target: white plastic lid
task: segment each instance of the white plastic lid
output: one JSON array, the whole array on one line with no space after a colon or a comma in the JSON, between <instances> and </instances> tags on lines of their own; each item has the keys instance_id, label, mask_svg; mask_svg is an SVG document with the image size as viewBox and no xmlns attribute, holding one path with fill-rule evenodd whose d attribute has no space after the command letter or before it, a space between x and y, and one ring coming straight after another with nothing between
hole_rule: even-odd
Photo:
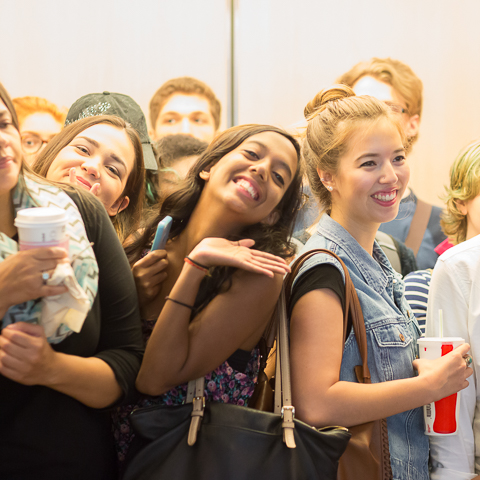
<instances>
[{"instance_id":1,"label":"white plastic lid","mask_svg":"<svg viewBox=\"0 0 480 480\"><path fill-rule=\"evenodd\" d=\"M36 208L27 208L18 211L15 220L15 226L30 224L44 224L65 222L67 219L67 215L65 210L57 207L40 207Z\"/></svg>"},{"instance_id":2,"label":"white plastic lid","mask_svg":"<svg viewBox=\"0 0 480 480\"><path fill-rule=\"evenodd\" d=\"M426 342L439 342L448 343L461 342L465 343L465 339L464 339L460 337L419 337L421 338L417 339L417 343Z\"/></svg>"}]
</instances>

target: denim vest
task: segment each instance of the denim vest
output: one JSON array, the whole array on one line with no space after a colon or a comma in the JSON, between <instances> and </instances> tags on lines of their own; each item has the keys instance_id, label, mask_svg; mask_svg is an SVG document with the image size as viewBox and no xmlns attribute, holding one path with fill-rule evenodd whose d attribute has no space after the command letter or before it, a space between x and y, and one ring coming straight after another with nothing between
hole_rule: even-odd
<instances>
[{"instance_id":1,"label":"denim vest","mask_svg":"<svg viewBox=\"0 0 480 480\"><path fill-rule=\"evenodd\" d=\"M420 329L404 297L404 285L400 275L393 270L386 256L375 241L372 258L345 229L325 213L320 220L316 231L308 241L300 253L319 248L327 249L337 254L345 263L357 292L364 316L367 337L368 353L368 365L370 370L372 383L382 382L416 376L412 364L417 354L416 340L420 335ZM403 480L425 480L429 479L428 468L429 442L424 433L423 408L419 407L387 418L392 471L394 479ZM346 341L341 365L340 380L357 382L353 367L362 363L353 329ZM317 254L303 265L296 280L313 266L325 263L333 264L339 269L344 277L343 270L338 261L327 254Z\"/></svg>"}]
</instances>

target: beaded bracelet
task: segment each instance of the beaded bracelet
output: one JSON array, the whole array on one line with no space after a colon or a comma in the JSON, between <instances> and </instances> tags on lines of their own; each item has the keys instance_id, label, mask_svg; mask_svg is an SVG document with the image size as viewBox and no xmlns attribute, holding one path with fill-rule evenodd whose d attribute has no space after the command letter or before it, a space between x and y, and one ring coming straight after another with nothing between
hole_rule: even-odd
<instances>
[{"instance_id":1,"label":"beaded bracelet","mask_svg":"<svg viewBox=\"0 0 480 480\"><path fill-rule=\"evenodd\" d=\"M194 307L174 299L166 295L165 300L169 301L168 300L172 301L172 302L184 307L189 308L187 309L193 310L194 308Z\"/></svg>"},{"instance_id":2,"label":"beaded bracelet","mask_svg":"<svg viewBox=\"0 0 480 480\"><path fill-rule=\"evenodd\" d=\"M186 263L200 270L205 274L207 275L209 272L209 268L193 260L187 256L184 260L185 262Z\"/></svg>"}]
</instances>

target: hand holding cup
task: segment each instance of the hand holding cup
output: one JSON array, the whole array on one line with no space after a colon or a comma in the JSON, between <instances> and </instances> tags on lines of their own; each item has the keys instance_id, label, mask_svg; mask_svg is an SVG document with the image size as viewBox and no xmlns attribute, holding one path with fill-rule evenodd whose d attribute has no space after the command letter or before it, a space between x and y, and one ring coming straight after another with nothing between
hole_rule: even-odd
<instances>
[{"instance_id":1,"label":"hand holding cup","mask_svg":"<svg viewBox=\"0 0 480 480\"><path fill-rule=\"evenodd\" d=\"M2 262L0 262L0 290L2 293L0 301L0 313L5 313L7 309L14 305L46 296L58 295L63 293L68 289L63 286L47 286L44 273L52 274L57 264L61 262L68 262L68 254L65 249L58 247L46 247L22 251L9 256Z\"/></svg>"}]
</instances>

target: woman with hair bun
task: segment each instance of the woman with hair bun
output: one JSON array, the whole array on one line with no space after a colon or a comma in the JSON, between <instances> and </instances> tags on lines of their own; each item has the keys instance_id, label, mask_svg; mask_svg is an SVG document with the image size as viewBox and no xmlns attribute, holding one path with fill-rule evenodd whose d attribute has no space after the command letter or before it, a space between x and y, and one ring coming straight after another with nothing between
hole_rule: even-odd
<instances>
[{"instance_id":1,"label":"woman with hair bun","mask_svg":"<svg viewBox=\"0 0 480 480\"><path fill-rule=\"evenodd\" d=\"M337 260L326 254L316 254L305 263L296 279L291 292L291 344L293 401L299 418L314 426L341 425L349 427L387 417L391 465L394 479L428 479L428 440L424 433L422 406L465 388L468 384L467 377L473 373L462 357L470 350L467 343L436 361L415 360L417 352L418 325L404 298L402 277L393 270L387 258L375 240L375 235L381 223L394 219L409 178L409 169L406 159L406 140L395 107L368 96L357 97L348 86L338 85L319 92L304 110L308 123L302 148L310 184L323 212L316 231L300 253L319 248L329 249L338 255L346 265L358 295L365 321L371 384L357 384L354 367L362 364L354 332L350 331L343 347L343 310L345 306L343 270Z\"/></svg>"}]
</instances>

